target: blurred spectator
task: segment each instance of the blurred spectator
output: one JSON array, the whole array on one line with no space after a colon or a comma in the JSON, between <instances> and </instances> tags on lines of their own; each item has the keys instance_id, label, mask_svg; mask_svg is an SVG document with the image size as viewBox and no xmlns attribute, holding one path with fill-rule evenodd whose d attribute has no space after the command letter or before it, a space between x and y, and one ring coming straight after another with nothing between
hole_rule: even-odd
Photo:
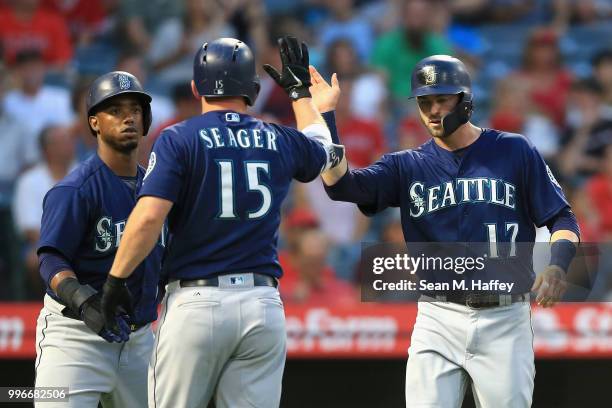
<instances>
[{"instance_id":1,"label":"blurred spectator","mask_svg":"<svg viewBox=\"0 0 612 408\"><path fill-rule=\"evenodd\" d=\"M530 91L529 94L530 110L535 110L545 115L560 129L564 124L567 98L572 79L572 75L563 65L561 53L559 49L557 35L551 30L536 30L531 35L524 50L521 69L510 78L516 83L525 83Z\"/></svg>"},{"instance_id":2,"label":"blurred spectator","mask_svg":"<svg viewBox=\"0 0 612 408\"><path fill-rule=\"evenodd\" d=\"M174 113L174 107L171 101L165 96L153 91L147 87L148 74L143 56L138 49L134 49L130 50L126 49L118 58L116 66L116 70L125 71L130 73L138 78L147 92L151 95L152 99L151 103L152 115L152 121L151 130L155 129L172 117Z\"/></svg>"},{"instance_id":3,"label":"blurred spectator","mask_svg":"<svg viewBox=\"0 0 612 408\"><path fill-rule=\"evenodd\" d=\"M346 153L351 165L358 168L365 167L377 160L383 154L387 152L384 134L380 124L375 120L367 118L355 113L351 108L351 102L355 100L355 89L352 80L345 80L342 84L342 92L336 108L336 122L338 133L341 137L342 143L346 148Z\"/></svg>"},{"instance_id":4,"label":"blurred spectator","mask_svg":"<svg viewBox=\"0 0 612 408\"><path fill-rule=\"evenodd\" d=\"M12 284L20 269L18 241L14 225L11 207L16 179L23 169L35 163L38 157L37 152L37 147L31 145L29 135L24 128L23 123L7 113L3 106L4 93L6 89L8 80L8 72L0 63L0 194L0 298L17 297L17 286Z\"/></svg>"},{"instance_id":5,"label":"blurred spectator","mask_svg":"<svg viewBox=\"0 0 612 408\"><path fill-rule=\"evenodd\" d=\"M299 240L303 233L309 230L318 230L320 225L316 215L307 207L302 206L291 209L282 220L281 227L283 248L278 253L280 263L283 268L283 284L297 279L296 273L293 267L297 256ZM285 265L288 269L284 269Z\"/></svg>"},{"instance_id":6,"label":"blurred spectator","mask_svg":"<svg viewBox=\"0 0 612 408\"><path fill-rule=\"evenodd\" d=\"M10 64L16 61L17 55L25 50L36 50L41 53L46 63L53 68L61 68L70 60L73 51L66 22L58 13L44 9L40 5L40 0L10 0L7 7L0 7L0 38L4 52L2 59Z\"/></svg>"},{"instance_id":7,"label":"blurred spectator","mask_svg":"<svg viewBox=\"0 0 612 408\"><path fill-rule=\"evenodd\" d=\"M612 109L603 104L603 89L597 81L593 79L579 80L572 86L570 102L568 113L568 126L563 141L565 147L560 155L559 166L562 175L566 178L578 183L583 178L598 172L603 164L603 157L606 146L612 144Z\"/></svg>"},{"instance_id":8,"label":"blurred spectator","mask_svg":"<svg viewBox=\"0 0 612 408\"><path fill-rule=\"evenodd\" d=\"M523 82L518 82L507 79L502 79L497 82L495 88L494 95L492 99L494 104L492 108L490 119L490 126L495 129L516 133L522 133L524 128L526 118L528 111L527 106L528 94L529 90L527 84Z\"/></svg>"},{"instance_id":9,"label":"blurred spectator","mask_svg":"<svg viewBox=\"0 0 612 408\"><path fill-rule=\"evenodd\" d=\"M593 74L597 81L603 86L604 92L604 103L612 108L612 47L601 51L595 55L592 62L593 68Z\"/></svg>"},{"instance_id":10,"label":"blurred spectator","mask_svg":"<svg viewBox=\"0 0 612 408\"><path fill-rule=\"evenodd\" d=\"M172 92L172 98L175 108L174 116L161 124L155 129L151 131L139 148L139 162L146 167L148 162L150 152L153 145L159 136L163 129L174 124L185 120L191 117L201 114L201 106L200 101L193 96L190 84L186 82L175 85Z\"/></svg>"},{"instance_id":11,"label":"blurred spectator","mask_svg":"<svg viewBox=\"0 0 612 408\"><path fill-rule=\"evenodd\" d=\"M612 17L612 3L608 0L554 0L554 6L558 12L564 14L569 23L578 24L588 24L607 19Z\"/></svg>"},{"instance_id":12,"label":"blurred spectator","mask_svg":"<svg viewBox=\"0 0 612 408\"><path fill-rule=\"evenodd\" d=\"M43 199L48 190L59 181L66 176L73 163L74 155L74 142L67 127L49 126L42 130L39 138L41 150L43 154L43 162L22 174L17 180L13 208L15 224L25 243L25 264L27 272L27 284L32 298L39 298L44 292L44 286L41 281L38 272L37 242L39 241Z\"/></svg>"},{"instance_id":13,"label":"blurred spectator","mask_svg":"<svg viewBox=\"0 0 612 408\"><path fill-rule=\"evenodd\" d=\"M296 255L291 265L282 265L283 270L293 269L297 279L289 282L283 280L280 289L283 300L288 303L304 303L309 305L330 306L348 306L359 303L358 293L353 286L335 277L333 269L326 262L329 246L324 234L316 230L311 230L303 233L298 240Z\"/></svg>"},{"instance_id":14,"label":"blurred spectator","mask_svg":"<svg viewBox=\"0 0 612 408\"><path fill-rule=\"evenodd\" d=\"M545 159L550 159L559 152L559 131L553 122L539 111L530 109L528 83L517 82L512 78L506 78L497 82L493 102L493 106L490 119L490 126L498 130L523 134L532 142Z\"/></svg>"},{"instance_id":15,"label":"blurred spectator","mask_svg":"<svg viewBox=\"0 0 612 408\"><path fill-rule=\"evenodd\" d=\"M388 88L394 97L403 99L410 95L410 72L418 61L430 55L437 54L451 54L451 47L444 39L432 31L431 16L433 11L432 4L425 0L406 0L402 5L401 10L402 18L400 27L379 37L375 44L371 61L374 66L383 70L388 76Z\"/></svg>"},{"instance_id":16,"label":"blurred spectator","mask_svg":"<svg viewBox=\"0 0 612 408\"><path fill-rule=\"evenodd\" d=\"M376 120L381 120L383 117L383 110L388 94L383 80L378 73L368 71L364 65L358 60L351 42L345 39L339 39L334 41L328 46L326 56L326 69L328 78L331 78L331 74L336 73L340 81L343 95L346 94L346 84L349 80L352 84L352 92L350 92L350 109L353 114L363 119ZM369 96L364 99L364 95Z\"/></svg>"},{"instance_id":17,"label":"blurred spectator","mask_svg":"<svg viewBox=\"0 0 612 408\"><path fill-rule=\"evenodd\" d=\"M591 227L596 233L593 240L608 242L612 241L612 143L605 148L601 171L587 181L581 194L587 198L589 209L588 219ZM583 239L583 241L588 241L588 239Z\"/></svg>"},{"instance_id":18,"label":"blurred spectator","mask_svg":"<svg viewBox=\"0 0 612 408\"><path fill-rule=\"evenodd\" d=\"M397 131L397 150L413 149L418 147L429 140L430 136L420 119L413 111L400 120Z\"/></svg>"},{"instance_id":19,"label":"blurred spectator","mask_svg":"<svg viewBox=\"0 0 612 408\"><path fill-rule=\"evenodd\" d=\"M333 42L339 39L343 39L349 42L356 51L360 61L364 62L368 60L371 52L374 40L374 34L372 29L367 20L358 14L353 0L325 0L325 4L330 14L328 19L321 28L319 37L321 44L326 48L330 46Z\"/></svg>"},{"instance_id":20,"label":"blurred spectator","mask_svg":"<svg viewBox=\"0 0 612 408\"><path fill-rule=\"evenodd\" d=\"M183 2L174 0L156 0L154 3L149 0L130 0L128 1L120 1L120 7L118 12L120 17L122 30L125 37L125 44L120 44L127 48L135 48L147 52L152 42L152 37L156 34L157 30L164 26L165 22L170 19L179 17L182 13L183 7Z\"/></svg>"},{"instance_id":21,"label":"blurred spectator","mask_svg":"<svg viewBox=\"0 0 612 408\"><path fill-rule=\"evenodd\" d=\"M44 84L44 79L47 69L41 53L36 50L26 50L17 54L13 70L14 75L17 82L17 88L7 93L4 102L4 110L21 122L22 126L29 130L29 142L35 152L39 153L37 138L43 128L49 125L70 125L73 116L70 104L70 94L66 89Z\"/></svg>"},{"instance_id":22,"label":"blurred spectator","mask_svg":"<svg viewBox=\"0 0 612 408\"><path fill-rule=\"evenodd\" d=\"M485 50L485 44L477 30L467 25L457 23L453 21L452 10L448 0L433 0L432 27L433 31L446 38L450 43L455 53L456 57L461 59L465 63L469 60L473 63L482 55Z\"/></svg>"},{"instance_id":23,"label":"blurred spectator","mask_svg":"<svg viewBox=\"0 0 612 408\"><path fill-rule=\"evenodd\" d=\"M107 23L107 13L108 7L107 3L115 2L119 0L42 0L42 7L47 10L60 14L68 24L69 31L74 45L84 45L89 43L97 36L105 31Z\"/></svg>"},{"instance_id":24,"label":"blurred spectator","mask_svg":"<svg viewBox=\"0 0 612 408\"><path fill-rule=\"evenodd\" d=\"M71 102L72 108L75 113L74 120L70 128L70 131L75 144L75 157L78 162L82 162L96 152L97 148L97 144L96 137L93 135L89 126L89 120L86 107L86 97L91 83L95 78L84 77L79 80L73 88L71 96Z\"/></svg>"},{"instance_id":25,"label":"blurred spectator","mask_svg":"<svg viewBox=\"0 0 612 408\"><path fill-rule=\"evenodd\" d=\"M521 0L450 0L448 2L457 21L466 24L517 23L542 23L544 18L551 14L548 6L547 1Z\"/></svg>"},{"instance_id":26,"label":"blurred spectator","mask_svg":"<svg viewBox=\"0 0 612 408\"><path fill-rule=\"evenodd\" d=\"M190 82L193 72L193 57L195 53L204 43L222 37L235 37L235 32L232 27L227 21L228 17L224 8L215 0L186 0L184 13L182 18L173 18L167 21L157 30L148 53L148 59L156 73L156 78L164 83L169 84L180 82Z\"/></svg>"},{"instance_id":27,"label":"blurred spectator","mask_svg":"<svg viewBox=\"0 0 612 408\"><path fill-rule=\"evenodd\" d=\"M284 35L293 35L311 45L309 33L299 19L291 15L276 15L268 25L267 30L268 36L257 35L256 53L258 75L260 79L260 91L251 111L256 115L267 121L295 127L295 120L291 105L288 101L286 92L274 82L261 68L263 64L269 64L276 67L281 67L277 39ZM310 63L316 66L316 47L309 46Z\"/></svg>"}]
</instances>

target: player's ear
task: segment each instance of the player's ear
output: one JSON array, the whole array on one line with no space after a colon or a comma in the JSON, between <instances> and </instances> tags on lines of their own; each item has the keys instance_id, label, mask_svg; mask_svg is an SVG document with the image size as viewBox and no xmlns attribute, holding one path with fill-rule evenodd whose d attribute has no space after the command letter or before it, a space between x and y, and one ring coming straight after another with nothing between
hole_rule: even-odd
<instances>
[{"instance_id":1,"label":"player's ear","mask_svg":"<svg viewBox=\"0 0 612 408\"><path fill-rule=\"evenodd\" d=\"M201 96L198 91L193 80L191 80L191 88L193 96L198 100L202 99L201 98Z\"/></svg>"},{"instance_id":2,"label":"player's ear","mask_svg":"<svg viewBox=\"0 0 612 408\"><path fill-rule=\"evenodd\" d=\"M88 121L89 119L89 124L90 126L96 134L99 132L99 125L97 117L92 115L93 116L89 116Z\"/></svg>"}]
</instances>

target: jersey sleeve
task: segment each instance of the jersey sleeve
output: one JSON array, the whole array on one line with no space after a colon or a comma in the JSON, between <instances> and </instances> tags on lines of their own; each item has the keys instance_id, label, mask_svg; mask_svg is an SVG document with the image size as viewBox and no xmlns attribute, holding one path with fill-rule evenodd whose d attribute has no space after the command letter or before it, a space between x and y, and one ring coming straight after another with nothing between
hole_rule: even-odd
<instances>
[{"instance_id":1,"label":"jersey sleeve","mask_svg":"<svg viewBox=\"0 0 612 408\"><path fill-rule=\"evenodd\" d=\"M188 159L185 146L179 141L183 140L173 131L165 129L155 143L149 158L149 164L139 193L139 197L146 196L153 196L162 198L176 203L184 180L186 165Z\"/></svg>"},{"instance_id":2,"label":"jersey sleeve","mask_svg":"<svg viewBox=\"0 0 612 408\"><path fill-rule=\"evenodd\" d=\"M59 252L69 261L73 260L86 232L87 226L90 218L91 210L88 200L76 188L67 186L59 186L51 189L46 195L43 202L43 211L38 249L39 255L45 248L50 248Z\"/></svg>"},{"instance_id":3,"label":"jersey sleeve","mask_svg":"<svg viewBox=\"0 0 612 408\"><path fill-rule=\"evenodd\" d=\"M280 146L282 150L282 159L285 163L285 167L289 172L293 178L301 182L310 182L319 176L327 162L327 152L321 143L306 136L300 132L294 129L286 127L279 127L282 139Z\"/></svg>"},{"instance_id":4,"label":"jersey sleeve","mask_svg":"<svg viewBox=\"0 0 612 408\"><path fill-rule=\"evenodd\" d=\"M332 186L326 186L325 189L332 200L353 202L357 204L362 212L367 215L373 215L389 207L395 207L399 206L399 173L395 156L391 154L386 154L377 162L365 168L361 169L350 170L342 179Z\"/></svg>"},{"instance_id":5,"label":"jersey sleeve","mask_svg":"<svg viewBox=\"0 0 612 408\"><path fill-rule=\"evenodd\" d=\"M551 170L535 147L528 143L526 149L525 181L527 192L527 205L530 217L536 226L540 227L546 224L549 219L553 217L569 204L564 194L560 185L553 174Z\"/></svg>"}]
</instances>

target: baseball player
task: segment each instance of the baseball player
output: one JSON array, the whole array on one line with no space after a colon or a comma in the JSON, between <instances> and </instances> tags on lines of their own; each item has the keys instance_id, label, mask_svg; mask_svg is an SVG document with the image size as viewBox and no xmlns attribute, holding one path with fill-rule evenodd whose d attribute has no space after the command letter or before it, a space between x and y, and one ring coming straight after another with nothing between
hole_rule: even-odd
<instances>
[{"instance_id":1,"label":"baseball player","mask_svg":"<svg viewBox=\"0 0 612 408\"><path fill-rule=\"evenodd\" d=\"M289 95L299 130L263 122L246 113L247 106L253 104L260 89L251 49L239 40L223 38L204 44L195 56L192 92L202 100L202 114L165 129L155 143L137 205L129 220L109 277L114 281L126 279L154 245L153 237L159 233L163 220L167 215L170 237L162 269L169 278L157 333L156 343L149 371L149 403L151 407L203 407L213 398L217 407L275 407L279 406L286 349L285 313L276 285L282 273L277 256L277 242L281 205L292 179L308 182L339 161L342 150L332 145L329 131L311 99L307 46L291 36L279 40L282 72L270 66L263 67ZM102 302L105 315L113 319L130 296L125 287L105 286Z\"/></svg>"},{"instance_id":2,"label":"baseball player","mask_svg":"<svg viewBox=\"0 0 612 408\"><path fill-rule=\"evenodd\" d=\"M155 238L155 250L140 264L127 282L134 299L134 306L128 304L122 315L115 317L106 330L101 308L101 290L123 234L127 218L134 206L145 172L137 163L137 148L151 125L151 99L134 76L126 72L117 71L102 75L91 84L86 101L90 129L98 143L97 153L84 162L49 191L44 198L41 234L38 250L41 276L48 288L37 323L36 342L36 387L69 387L68 402L40 404L45 407L97 407L100 401L104 407L147 407L147 366L155 341L150 325L157 317L157 290L163 242Z\"/></svg>"},{"instance_id":3,"label":"baseball player","mask_svg":"<svg viewBox=\"0 0 612 408\"><path fill-rule=\"evenodd\" d=\"M435 55L419 61L412 73L412 97L416 98L420 119L433 138L418 148L385 155L378 162L364 169L348 170L345 159L335 168L322 175L331 199L354 202L366 214L371 215L389 207L400 207L405 242L482 242L493 243L534 242L536 226L547 225L552 234L550 265L535 279L530 258L518 268L517 276L506 276L507 280L519 281L510 294L464 291L423 293L422 300L439 300L435 302L420 302L410 346L406 375L406 407L460 407L470 378L476 404L480 407L527 407L531 405L535 374L529 296L530 289L538 292L536 301L545 307L553 306L561 297L566 285L564 275L576 251L575 243L579 241L579 229L561 188L537 150L521 135L478 127L469 122L472 110L472 94L470 78L462 62L450 56ZM327 83L316 73L312 75L314 84ZM326 119L333 134L330 114L325 114Z\"/></svg>"}]
</instances>

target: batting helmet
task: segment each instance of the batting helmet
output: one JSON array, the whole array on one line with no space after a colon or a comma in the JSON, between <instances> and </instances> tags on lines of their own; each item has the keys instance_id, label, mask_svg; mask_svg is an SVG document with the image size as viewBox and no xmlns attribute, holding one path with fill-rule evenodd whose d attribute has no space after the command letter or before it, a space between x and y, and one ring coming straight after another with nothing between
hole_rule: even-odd
<instances>
[{"instance_id":1,"label":"batting helmet","mask_svg":"<svg viewBox=\"0 0 612 408\"><path fill-rule=\"evenodd\" d=\"M97 78L90 86L86 101L87 115L91 116L95 114L103 103L118 95L131 94L138 96L141 101L143 112L143 122L144 134L147 134L152 122L152 116L150 104L152 100L151 96L145 92L138 79L130 73L122 71L113 71ZM90 130L95 137L97 133L92 129L90 124Z\"/></svg>"},{"instance_id":2,"label":"batting helmet","mask_svg":"<svg viewBox=\"0 0 612 408\"><path fill-rule=\"evenodd\" d=\"M195 56L194 63L193 78L197 90L200 95L209 98L233 96L241 96L245 98L248 105L253 105L260 89L260 82L256 73L254 57L249 47L241 41L231 38L221 38L209 43L204 43Z\"/></svg>"},{"instance_id":3,"label":"batting helmet","mask_svg":"<svg viewBox=\"0 0 612 408\"><path fill-rule=\"evenodd\" d=\"M471 82L471 80L465 66L459 59L446 55L434 55L423 59L416 65L412 72L411 83L411 98L428 95L452 94L456 94L460 95L460 101L454 109L442 119L442 123L445 136L451 134L460 126L468 122L471 116L473 108Z\"/></svg>"}]
</instances>

